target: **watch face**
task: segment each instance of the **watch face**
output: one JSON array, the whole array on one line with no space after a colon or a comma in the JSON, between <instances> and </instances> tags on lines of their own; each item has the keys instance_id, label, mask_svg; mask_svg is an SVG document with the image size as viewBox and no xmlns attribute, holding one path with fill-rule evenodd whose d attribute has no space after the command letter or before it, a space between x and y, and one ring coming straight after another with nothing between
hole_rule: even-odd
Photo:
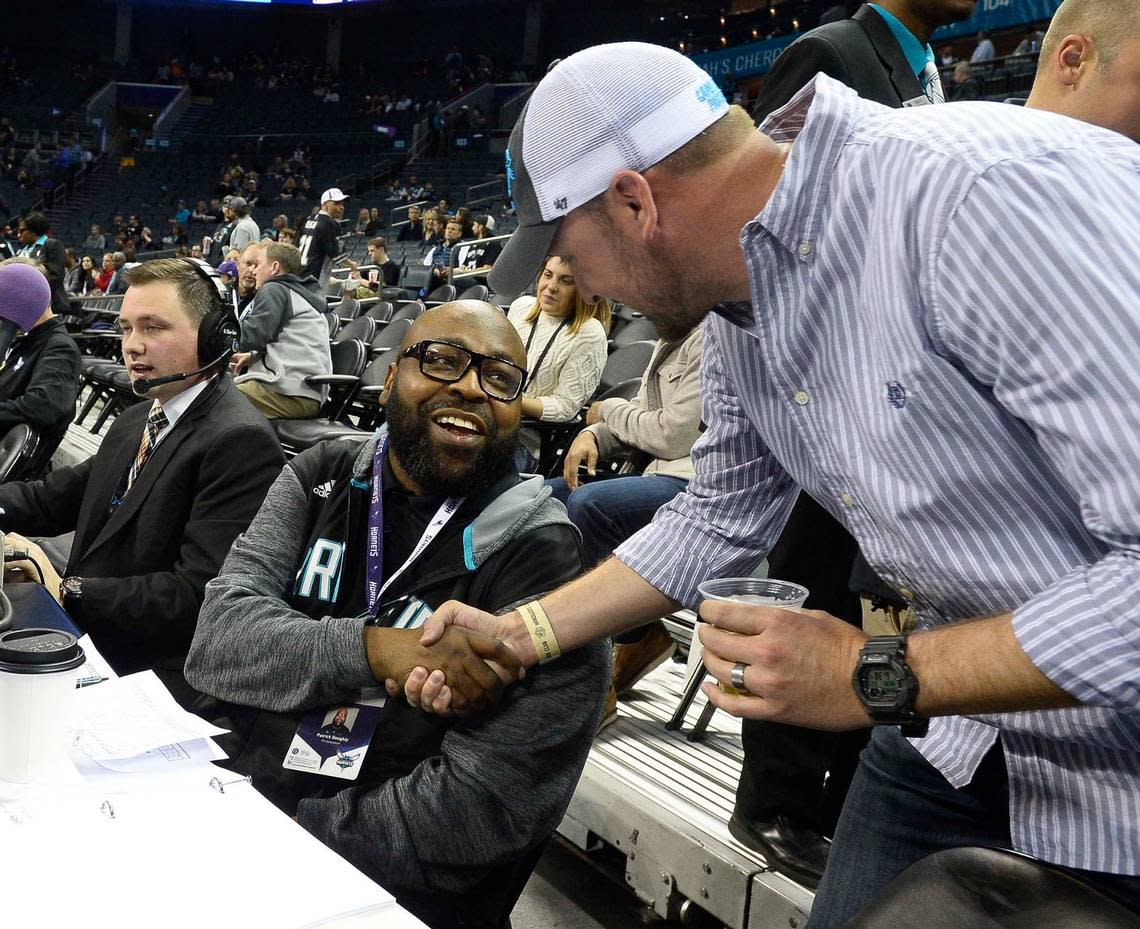
<instances>
[{"instance_id":1,"label":"watch face","mask_svg":"<svg viewBox=\"0 0 1140 929\"><path fill-rule=\"evenodd\" d=\"M890 708L898 707L906 699L900 676L897 671L889 667L864 667L861 672L861 690L866 700L877 707Z\"/></svg>"}]
</instances>

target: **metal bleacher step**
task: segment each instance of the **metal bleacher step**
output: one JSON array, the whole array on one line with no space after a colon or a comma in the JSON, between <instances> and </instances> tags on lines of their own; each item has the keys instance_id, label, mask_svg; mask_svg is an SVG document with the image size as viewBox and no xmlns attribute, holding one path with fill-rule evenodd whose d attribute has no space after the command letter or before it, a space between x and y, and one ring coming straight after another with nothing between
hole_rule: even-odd
<instances>
[{"instance_id":1,"label":"metal bleacher step","mask_svg":"<svg viewBox=\"0 0 1140 929\"><path fill-rule=\"evenodd\" d=\"M733 838L727 829L743 760L739 720L721 712L714 713L703 741L692 742L687 737L707 703L700 693L687 712L683 731L667 731L665 727L681 700L685 683L685 665L671 660L653 671L618 706L618 717L597 736L573 799L557 832L585 852L598 849L601 841L626 854L626 881L642 901L662 917L685 917L696 907L731 929L786 929L804 924L813 896L812 891L769 869L762 857ZM686 649L695 617L687 610L665 620L671 633Z\"/></svg>"}]
</instances>

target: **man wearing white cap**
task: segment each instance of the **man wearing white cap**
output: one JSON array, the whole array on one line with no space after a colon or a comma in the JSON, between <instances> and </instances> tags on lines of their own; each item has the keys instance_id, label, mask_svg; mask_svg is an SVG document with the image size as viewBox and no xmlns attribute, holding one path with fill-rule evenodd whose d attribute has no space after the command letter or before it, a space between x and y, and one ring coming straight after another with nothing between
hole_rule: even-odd
<instances>
[{"instance_id":1,"label":"man wearing white cap","mask_svg":"<svg viewBox=\"0 0 1140 929\"><path fill-rule=\"evenodd\" d=\"M321 195L321 209L303 224L297 244L300 251L303 264L300 278L312 276L318 279L323 289L327 289L333 265L345 259L345 253L340 243L338 221L343 218L348 197L338 188L330 188ZM347 260L349 266L355 268L357 263Z\"/></svg>"},{"instance_id":2,"label":"man wearing white cap","mask_svg":"<svg viewBox=\"0 0 1140 929\"><path fill-rule=\"evenodd\" d=\"M688 488L590 575L500 618L449 603L426 624L425 645L450 621L499 636L529 664L661 616L683 604L701 607L706 664L715 677L746 692L732 697L706 684L709 700L733 713L817 728L876 727L846 801L809 926L840 927L910 864L935 851L958 846L1005 846L1075 871L1137 905L1140 899L1140 497L1140 382L1134 204L1140 193L1140 148L1124 136L1050 114L984 102L894 111L868 101L821 75L755 130L696 65L664 47L625 43L586 49L552 68L532 95L510 138L506 170L521 225L491 271L491 287L506 298L522 289L548 252L569 263L584 299L613 298L644 310L665 337L703 320L703 435L693 449L694 476ZM771 547L794 501L796 484L845 525L876 572L907 599L920 619L917 633L873 638L828 614L699 600L697 585L708 578L747 573ZM404 683L409 699L446 709L449 694L441 677L416 670Z\"/></svg>"}]
</instances>

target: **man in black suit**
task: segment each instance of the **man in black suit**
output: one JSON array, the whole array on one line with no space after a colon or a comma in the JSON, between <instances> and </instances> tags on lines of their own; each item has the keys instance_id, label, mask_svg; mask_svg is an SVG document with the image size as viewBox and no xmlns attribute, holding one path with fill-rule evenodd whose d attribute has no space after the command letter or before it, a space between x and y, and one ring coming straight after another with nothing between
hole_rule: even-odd
<instances>
[{"instance_id":1,"label":"man in black suit","mask_svg":"<svg viewBox=\"0 0 1140 929\"><path fill-rule=\"evenodd\" d=\"M180 700L193 696L180 675L208 580L214 578L234 539L248 526L285 460L271 427L234 386L226 371L213 367L203 373L151 388L144 394L150 402L137 404L118 416L94 457L74 467L55 469L45 481L0 485L0 525L5 531L48 536L76 532L62 580L40 548L22 538L9 536L9 545L28 549L44 582L120 674L154 667ZM132 383L193 371L216 358L200 357L198 328L221 304L214 282L184 258L148 262L123 273L131 286L120 310L124 358ZM214 344L201 353L222 354Z\"/></svg>"},{"instance_id":2,"label":"man in black suit","mask_svg":"<svg viewBox=\"0 0 1140 929\"><path fill-rule=\"evenodd\" d=\"M937 74L936 60L928 44L933 31L943 25L971 17L977 0L883 0L880 4L864 3L850 19L832 22L804 34L784 50L767 76L752 111L758 122L785 103L820 71L855 89L863 97L891 107L921 105L944 100Z\"/></svg>"},{"instance_id":3,"label":"man in black suit","mask_svg":"<svg viewBox=\"0 0 1140 929\"><path fill-rule=\"evenodd\" d=\"M823 836L832 832L868 731L842 733L823 732L771 722L743 720L742 736L745 758L730 830L740 841L762 852L773 867L815 887L826 863L829 844ZM831 22L801 36L781 54L762 88L752 113L758 123L786 103L820 71L842 81L864 97L894 108L942 102L944 98L929 37L938 26L970 17L977 0L884 0L861 6L851 19ZM860 594L875 611L866 622L875 622L874 633L888 633L890 624L905 622L907 602L881 582L862 559L855 541L838 522L807 494L801 494L778 542L768 555L769 575L804 585L810 592L805 608L823 610L858 626L865 624Z\"/></svg>"}]
</instances>

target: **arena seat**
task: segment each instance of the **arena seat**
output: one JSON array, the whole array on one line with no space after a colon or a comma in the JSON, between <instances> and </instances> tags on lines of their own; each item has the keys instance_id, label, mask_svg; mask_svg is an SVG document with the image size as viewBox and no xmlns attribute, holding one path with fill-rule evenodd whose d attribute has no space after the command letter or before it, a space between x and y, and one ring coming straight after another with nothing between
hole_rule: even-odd
<instances>
[{"instance_id":1,"label":"arena seat","mask_svg":"<svg viewBox=\"0 0 1140 929\"><path fill-rule=\"evenodd\" d=\"M962 847L937 852L909 866L859 916L845 924L845 929L1015 929L1026 926L1035 929L1140 929L1140 914L1075 872L1005 849Z\"/></svg>"}]
</instances>

